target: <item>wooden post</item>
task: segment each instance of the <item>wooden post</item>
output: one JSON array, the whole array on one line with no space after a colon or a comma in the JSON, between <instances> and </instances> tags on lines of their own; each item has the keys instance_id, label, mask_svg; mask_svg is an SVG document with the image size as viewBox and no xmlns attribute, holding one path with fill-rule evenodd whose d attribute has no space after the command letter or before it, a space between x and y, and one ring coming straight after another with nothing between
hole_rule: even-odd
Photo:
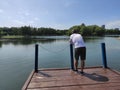
<instances>
[{"instance_id":1,"label":"wooden post","mask_svg":"<svg viewBox=\"0 0 120 90\"><path fill-rule=\"evenodd\" d=\"M70 50L71 62L71 69L74 70L74 65L73 52L73 46L74 45L70 44Z\"/></svg>"},{"instance_id":2,"label":"wooden post","mask_svg":"<svg viewBox=\"0 0 120 90\"><path fill-rule=\"evenodd\" d=\"M107 63L106 52L105 43L101 43L102 53L103 65L104 68L107 68Z\"/></svg>"},{"instance_id":3,"label":"wooden post","mask_svg":"<svg viewBox=\"0 0 120 90\"><path fill-rule=\"evenodd\" d=\"M38 44L36 44L35 47L35 72L38 72Z\"/></svg>"}]
</instances>

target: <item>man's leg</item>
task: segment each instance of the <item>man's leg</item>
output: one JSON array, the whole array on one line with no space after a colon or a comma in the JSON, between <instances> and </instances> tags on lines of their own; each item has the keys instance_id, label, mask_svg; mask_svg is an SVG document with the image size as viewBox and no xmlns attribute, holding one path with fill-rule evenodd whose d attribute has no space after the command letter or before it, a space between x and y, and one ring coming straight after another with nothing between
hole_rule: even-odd
<instances>
[{"instance_id":1,"label":"man's leg","mask_svg":"<svg viewBox=\"0 0 120 90\"><path fill-rule=\"evenodd\" d=\"M85 66L86 52L86 47L83 47L81 50L81 73L83 73L83 70Z\"/></svg>"},{"instance_id":2,"label":"man's leg","mask_svg":"<svg viewBox=\"0 0 120 90\"><path fill-rule=\"evenodd\" d=\"M81 73L83 73L83 70L85 66L85 60L81 60Z\"/></svg>"},{"instance_id":3,"label":"man's leg","mask_svg":"<svg viewBox=\"0 0 120 90\"><path fill-rule=\"evenodd\" d=\"M78 66L79 54L79 49L77 48L75 48L75 52L74 63L74 70L77 71L78 71Z\"/></svg>"},{"instance_id":4,"label":"man's leg","mask_svg":"<svg viewBox=\"0 0 120 90\"><path fill-rule=\"evenodd\" d=\"M78 69L78 60L74 60L74 68L76 72Z\"/></svg>"}]
</instances>

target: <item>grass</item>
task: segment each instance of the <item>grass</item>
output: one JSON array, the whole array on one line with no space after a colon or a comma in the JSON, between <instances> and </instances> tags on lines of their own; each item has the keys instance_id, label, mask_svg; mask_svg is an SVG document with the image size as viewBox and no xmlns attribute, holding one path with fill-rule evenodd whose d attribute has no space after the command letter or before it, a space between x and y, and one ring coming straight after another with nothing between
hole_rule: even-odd
<instances>
[{"instance_id":1,"label":"grass","mask_svg":"<svg viewBox=\"0 0 120 90\"><path fill-rule=\"evenodd\" d=\"M2 36L1 39L10 39L19 38L17 39L22 38L25 36L21 36L11 35L5 35L7 36Z\"/></svg>"}]
</instances>

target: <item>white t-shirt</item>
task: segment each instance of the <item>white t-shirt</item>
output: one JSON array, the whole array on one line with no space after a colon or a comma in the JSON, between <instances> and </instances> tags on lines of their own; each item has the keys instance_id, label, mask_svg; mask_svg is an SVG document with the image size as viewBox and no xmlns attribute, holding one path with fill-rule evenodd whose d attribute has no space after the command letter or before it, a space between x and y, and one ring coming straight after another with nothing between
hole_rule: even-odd
<instances>
[{"instance_id":1,"label":"white t-shirt","mask_svg":"<svg viewBox=\"0 0 120 90\"><path fill-rule=\"evenodd\" d=\"M76 33L72 34L70 37L70 41L74 44L75 48L81 47L85 47L85 44L81 35Z\"/></svg>"}]
</instances>

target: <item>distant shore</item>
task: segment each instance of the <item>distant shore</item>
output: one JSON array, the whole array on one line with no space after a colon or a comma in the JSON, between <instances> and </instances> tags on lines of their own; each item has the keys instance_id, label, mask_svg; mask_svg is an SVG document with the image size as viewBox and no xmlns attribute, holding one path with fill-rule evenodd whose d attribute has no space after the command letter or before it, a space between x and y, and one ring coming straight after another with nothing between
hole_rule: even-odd
<instances>
[{"instance_id":1,"label":"distant shore","mask_svg":"<svg viewBox=\"0 0 120 90\"><path fill-rule=\"evenodd\" d=\"M14 35L10 35L12 36L8 35L6 36L2 36L0 39L19 39L24 37L25 36L21 36L17 35L19 36Z\"/></svg>"},{"instance_id":2,"label":"distant shore","mask_svg":"<svg viewBox=\"0 0 120 90\"><path fill-rule=\"evenodd\" d=\"M16 35L5 35L7 36L2 36L0 37L0 41L9 40L13 40L26 38L39 39L39 37L37 36L28 36ZM109 37L107 36L112 37L118 37L116 38L120 40L120 36L116 35L118 36L114 35L106 35L105 38L106 36ZM47 37L48 37L48 36L47 35Z\"/></svg>"},{"instance_id":3,"label":"distant shore","mask_svg":"<svg viewBox=\"0 0 120 90\"><path fill-rule=\"evenodd\" d=\"M120 37L117 38L120 40Z\"/></svg>"}]
</instances>

